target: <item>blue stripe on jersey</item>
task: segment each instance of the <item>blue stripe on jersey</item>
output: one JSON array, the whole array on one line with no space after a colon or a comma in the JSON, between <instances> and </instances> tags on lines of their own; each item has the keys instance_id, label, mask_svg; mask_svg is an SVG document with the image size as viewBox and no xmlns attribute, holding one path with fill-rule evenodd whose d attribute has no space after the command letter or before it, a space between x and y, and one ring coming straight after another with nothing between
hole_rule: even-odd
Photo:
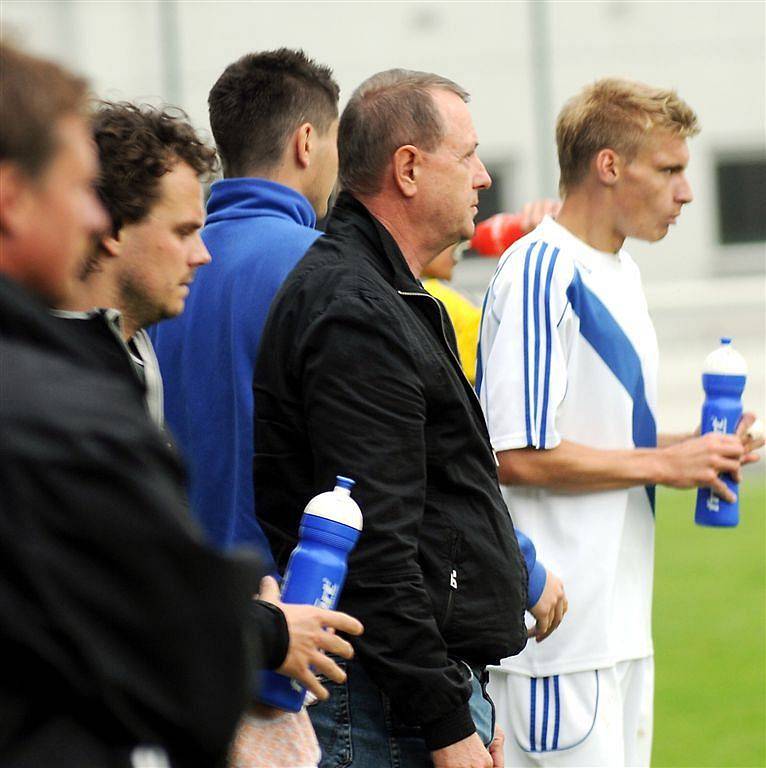
<instances>
[{"instance_id":1,"label":"blue stripe on jersey","mask_svg":"<svg viewBox=\"0 0 766 768\"><path fill-rule=\"evenodd\" d=\"M535 726L536 704L536 678L532 677L530 680L530 751L536 751L535 742Z\"/></svg>"},{"instance_id":2,"label":"blue stripe on jersey","mask_svg":"<svg viewBox=\"0 0 766 768\"><path fill-rule=\"evenodd\" d=\"M554 690L555 712L554 728L552 745L552 749L555 750L558 748L560 713L559 682L559 676L555 675L553 679Z\"/></svg>"},{"instance_id":3,"label":"blue stripe on jersey","mask_svg":"<svg viewBox=\"0 0 766 768\"><path fill-rule=\"evenodd\" d=\"M612 315L600 300L584 283L576 268L567 292L567 296L574 311L580 319L580 332L623 386L633 400L632 429L633 442L636 447L657 447L656 423L646 400L645 388L640 359L630 341ZM655 501L655 486L645 486L653 512Z\"/></svg>"},{"instance_id":4,"label":"blue stripe on jersey","mask_svg":"<svg viewBox=\"0 0 766 768\"><path fill-rule=\"evenodd\" d=\"M550 301L550 286L559 250L555 248L551 256L546 277L544 301L545 311L546 339L546 357L544 377L544 387L542 408L540 424L540 448L544 450L545 446L547 427L547 411L548 405L552 339L551 334Z\"/></svg>"},{"instance_id":5,"label":"blue stripe on jersey","mask_svg":"<svg viewBox=\"0 0 766 768\"><path fill-rule=\"evenodd\" d=\"M528 312L529 294L528 285L529 265L531 253L537 243L531 243L528 249L525 258L523 278L523 337L525 388L525 421L527 445L533 445L531 430L530 411L529 374L528 335Z\"/></svg>"},{"instance_id":6,"label":"blue stripe on jersey","mask_svg":"<svg viewBox=\"0 0 766 768\"><path fill-rule=\"evenodd\" d=\"M477 355L476 376L475 391L479 397L481 393L481 386L483 379L482 348L481 345L481 332L491 288L491 286L485 294L482 306L481 320L480 321L478 342L477 349Z\"/></svg>"},{"instance_id":7,"label":"blue stripe on jersey","mask_svg":"<svg viewBox=\"0 0 766 768\"><path fill-rule=\"evenodd\" d=\"M540 301L539 303L541 273L542 265L547 247L547 243L543 242L536 256L536 261L533 290L532 293L533 301L534 331L535 335L534 340L534 378L533 387L534 421L535 427L537 427L539 395L539 375L540 341L541 330L540 323Z\"/></svg>"},{"instance_id":8,"label":"blue stripe on jersey","mask_svg":"<svg viewBox=\"0 0 766 768\"><path fill-rule=\"evenodd\" d=\"M549 677L543 677L543 717L541 739L541 751L546 751L547 747L548 714L549 698Z\"/></svg>"}]
</instances>

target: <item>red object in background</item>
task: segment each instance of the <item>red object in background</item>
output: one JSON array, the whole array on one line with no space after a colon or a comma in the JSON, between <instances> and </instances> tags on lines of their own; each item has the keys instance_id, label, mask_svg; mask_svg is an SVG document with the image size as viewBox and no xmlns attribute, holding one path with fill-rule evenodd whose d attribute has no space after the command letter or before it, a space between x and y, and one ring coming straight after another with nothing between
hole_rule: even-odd
<instances>
[{"instance_id":1,"label":"red object in background","mask_svg":"<svg viewBox=\"0 0 766 768\"><path fill-rule=\"evenodd\" d=\"M514 242L524 235L520 225L521 219L521 214L499 213L477 224L475 229L475 233L469 244L471 249L483 256L499 256Z\"/></svg>"}]
</instances>

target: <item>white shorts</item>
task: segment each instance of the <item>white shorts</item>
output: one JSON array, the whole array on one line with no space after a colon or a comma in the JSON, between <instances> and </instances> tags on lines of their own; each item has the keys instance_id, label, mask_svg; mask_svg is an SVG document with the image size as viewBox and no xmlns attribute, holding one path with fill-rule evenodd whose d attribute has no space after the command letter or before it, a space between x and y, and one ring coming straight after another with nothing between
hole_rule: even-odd
<instances>
[{"instance_id":1,"label":"white shorts","mask_svg":"<svg viewBox=\"0 0 766 768\"><path fill-rule=\"evenodd\" d=\"M498 667L490 667L489 693L496 706L496 721L505 733L505 764L514 768L526 766L581 766L594 767L650 766L652 738L654 673L653 656L621 663L605 669L533 679Z\"/></svg>"}]
</instances>

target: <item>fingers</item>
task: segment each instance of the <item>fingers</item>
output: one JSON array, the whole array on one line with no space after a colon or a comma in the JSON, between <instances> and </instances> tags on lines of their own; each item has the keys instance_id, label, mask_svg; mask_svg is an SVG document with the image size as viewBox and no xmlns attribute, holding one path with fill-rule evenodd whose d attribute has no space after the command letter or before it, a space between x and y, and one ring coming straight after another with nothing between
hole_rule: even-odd
<instances>
[{"instance_id":1,"label":"fingers","mask_svg":"<svg viewBox=\"0 0 766 768\"><path fill-rule=\"evenodd\" d=\"M725 501L733 504L736 500L736 496L720 478L716 478L711 484L710 486L714 493Z\"/></svg>"},{"instance_id":2,"label":"fingers","mask_svg":"<svg viewBox=\"0 0 766 768\"><path fill-rule=\"evenodd\" d=\"M568 608L568 604L566 598L562 596L562 599L557 602L554 614L553 629L557 628L560 624Z\"/></svg>"},{"instance_id":3,"label":"fingers","mask_svg":"<svg viewBox=\"0 0 766 768\"><path fill-rule=\"evenodd\" d=\"M561 208L561 202L558 200L543 198L525 204L521 211L520 227L525 233L533 229L541 222L545 215L556 216Z\"/></svg>"},{"instance_id":4,"label":"fingers","mask_svg":"<svg viewBox=\"0 0 766 768\"><path fill-rule=\"evenodd\" d=\"M505 739L504 732L496 725L495 730L494 737L488 749L489 752L493 760L493 768L505 768L503 748Z\"/></svg>"},{"instance_id":5,"label":"fingers","mask_svg":"<svg viewBox=\"0 0 766 768\"><path fill-rule=\"evenodd\" d=\"M724 473L728 473L733 476L738 473L741 465L741 461L725 458L718 458L714 463L714 468L718 474Z\"/></svg>"},{"instance_id":6,"label":"fingers","mask_svg":"<svg viewBox=\"0 0 766 768\"><path fill-rule=\"evenodd\" d=\"M329 696L327 689L322 685L314 674L307 668L303 668L292 676L319 700L325 701Z\"/></svg>"},{"instance_id":7,"label":"fingers","mask_svg":"<svg viewBox=\"0 0 766 768\"><path fill-rule=\"evenodd\" d=\"M744 453L744 447L740 438L735 435L725 434L709 433L705 436L710 444L710 448L715 452L725 457L738 458Z\"/></svg>"},{"instance_id":8,"label":"fingers","mask_svg":"<svg viewBox=\"0 0 766 768\"><path fill-rule=\"evenodd\" d=\"M327 652L341 656L348 659L352 658L354 654L353 647L345 640L339 636L331 633L329 632L323 632L317 642L318 647Z\"/></svg>"},{"instance_id":9,"label":"fingers","mask_svg":"<svg viewBox=\"0 0 766 768\"><path fill-rule=\"evenodd\" d=\"M345 613L321 609L321 621L324 626L353 635L361 635L363 632L363 625L356 619Z\"/></svg>"},{"instance_id":10,"label":"fingers","mask_svg":"<svg viewBox=\"0 0 766 768\"><path fill-rule=\"evenodd\" d=\"M279 587L275 579L271 576L265 576L260 583L258 596L261 600L272 603L279 603L280 593Z\"/></svg>"},{"instance_id":11,"label":"fingers","mask_svg":"<svg viewBox=\"0 0 766 768\"><path fill-rule=\"evenodd\" d=\"M317 653L312 660L312 665L316 671L324 675L329 679L337 683L341 683L345 682L347 676L344 670L331 658L321 653Z\"/></svg>"},{"instance_id":12,"label":"fingers","mask_svg":"<svg viewBox=\"0 0 766 768\"><path fill-rule=\"evenodd\" d=\"M742 415L736 429L735 434L741 438L745 436L756 419L756 415L750 412L744 412Z\"/></svg>"}]
</instances>

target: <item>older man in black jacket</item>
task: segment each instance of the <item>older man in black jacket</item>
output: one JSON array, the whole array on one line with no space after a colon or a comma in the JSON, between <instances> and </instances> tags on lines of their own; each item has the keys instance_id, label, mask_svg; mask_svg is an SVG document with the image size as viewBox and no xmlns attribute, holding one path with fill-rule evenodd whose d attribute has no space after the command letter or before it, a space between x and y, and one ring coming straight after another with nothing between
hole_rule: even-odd
<instances>
[{"instance_id":1,"label":"older man in black jacket","mask_svg":"<svg viewBox=\"0 0 766 768\"><path fill-rule=\"evenodd\" d=\"M445 247L472 234L479 192L492 182L477 154L477 140L462 87L436 75L392 69L372 77L356 89L340 121L339 139L341 193L326 231L291 274L273 304L263 338L255 382L257 421L255 483L260 521L281 567L295 542L300 511L306 500L341 473L357 480L356 496L364 513L364 531L352 557L341 605L361 617L367 629L344 685L331 687L331 700L313 708L312 717L325 753L322 765L387 766L490 766L502 759L493 731L491 706L480 689L486 666L525 647L526 570L496 478L496 463L478 401L459 364L453 330L443 306L423 289L418 279L423 267Z\"/></svg>"}]
</instances>

